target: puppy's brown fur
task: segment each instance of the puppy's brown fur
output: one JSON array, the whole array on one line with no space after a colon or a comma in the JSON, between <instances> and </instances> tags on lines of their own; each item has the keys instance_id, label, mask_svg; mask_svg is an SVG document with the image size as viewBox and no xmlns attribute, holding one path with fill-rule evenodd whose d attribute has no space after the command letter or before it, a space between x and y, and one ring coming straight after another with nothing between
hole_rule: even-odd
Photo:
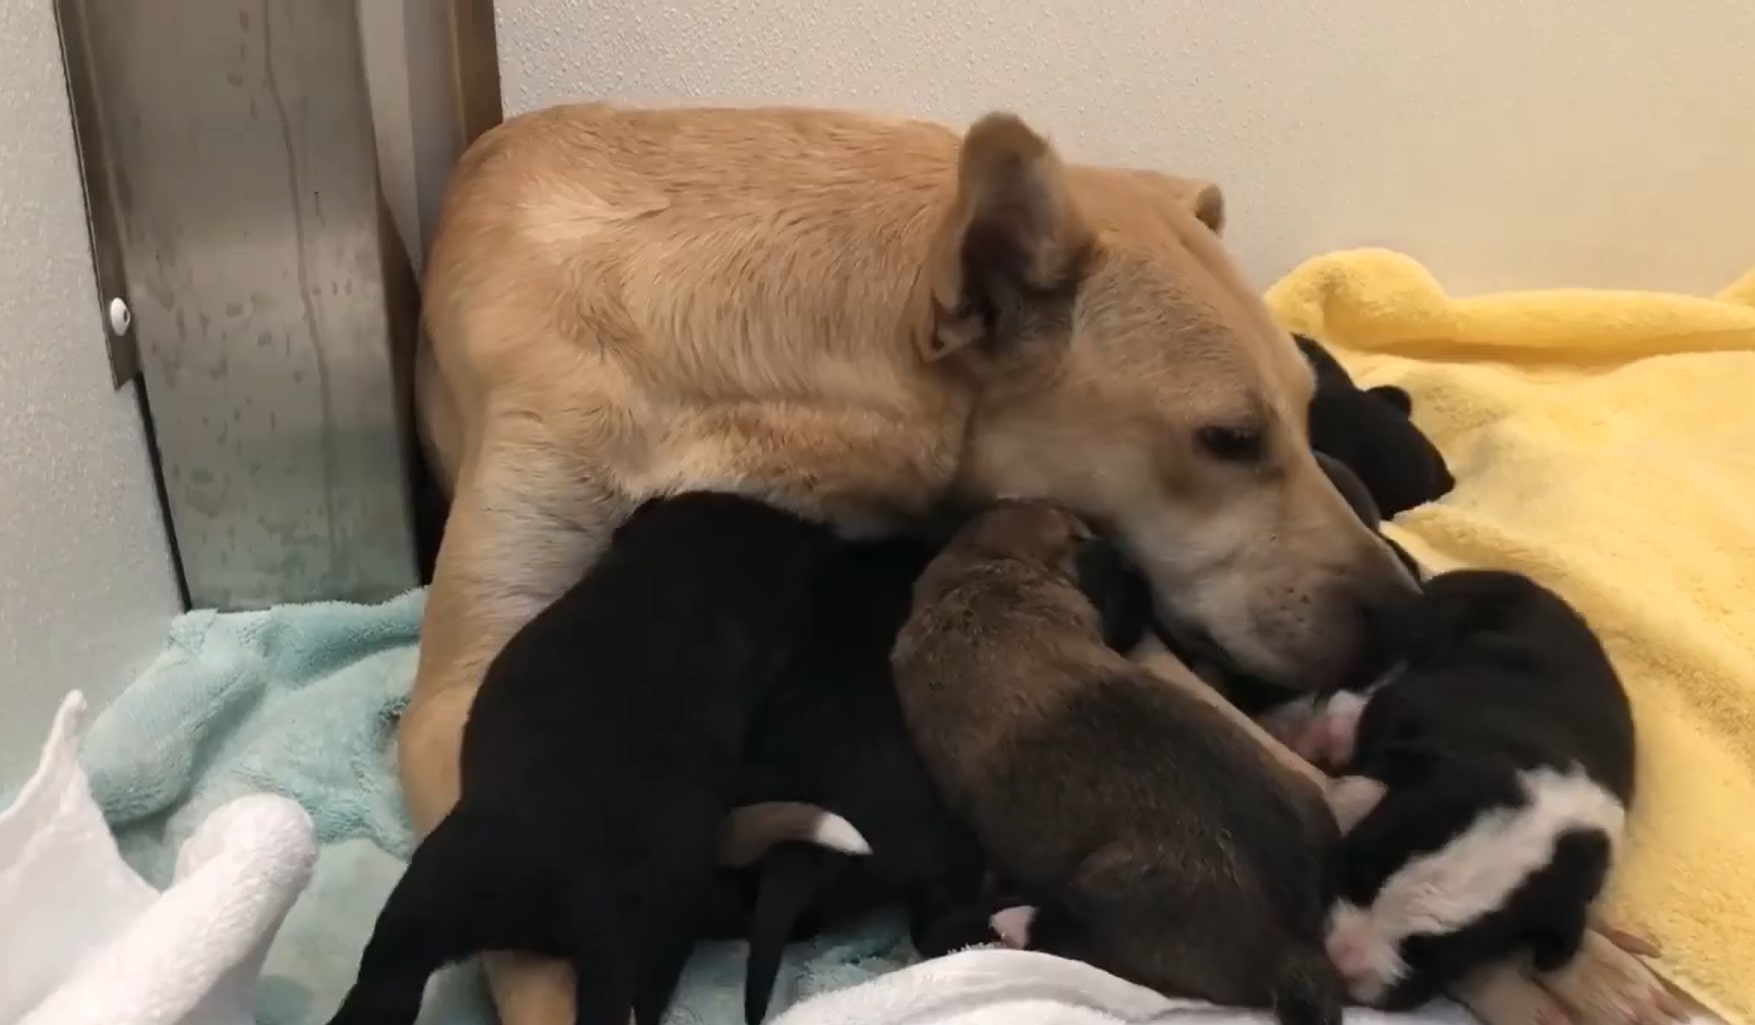
<instances>
[{"instance_id":1,"label":"puppy's brown fur","mask_svg":"<svg viewBox=\"0 0 1755 1025\"><path fill-rule=\"evenodd\" d=\"M1039 910L1030 945L1086 961L1159 991L1235 1005L1273 1006L1284 1023L1338 1023L1343 991L1321 948L1323 866L1338 833L1318 790L1276 760L1221 711L1107 648L1096 611L1078 587L1075 556L1090 534L1075 516L1043 503L1003 503L975 518L928 568L917 584L914 610L893 651L897 687L915 743L950 805L973 827L1001 876Z\"/></svg>"}]
</instances>

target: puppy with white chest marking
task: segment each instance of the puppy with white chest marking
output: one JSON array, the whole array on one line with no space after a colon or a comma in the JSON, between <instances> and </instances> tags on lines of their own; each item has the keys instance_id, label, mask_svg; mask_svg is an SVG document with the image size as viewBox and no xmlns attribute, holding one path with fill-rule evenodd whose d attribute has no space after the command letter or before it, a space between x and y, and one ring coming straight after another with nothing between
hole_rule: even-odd
<instances>
[{"instance_id":1,"label":"puppy with white chest marking","mask_svg":"<svg viewBox=\"0 0 1755 1025\"><path fill-rule=\"evenodd\" d=\"M645 503L616 530L606 552L583 579L517 633L491 665L463 732L460 802L419 845L376 922L355 983L330 1025L413 1025L429 975L444 964L485 951L529 951L566 959L575 976L578 1025L626 1025L631 1007L636 1025L657 1025L698 935L751 708L782 675L808 627L816 575L840 547L829 529L749 498L695 491Z\"/></svg>"},{"instance_id":2,"label":"puppy with white chest marking","mask_svg":"<svg viewBox=\"0 0 1755 1025\"><path fill-rule=\"evenodd\" d=\"M1561 598L1521 574L1466 569L1430 579L1402 668L1366 692L1331 698L1314 727L1300 727L1305 751L1343 773L1331 793L1345 835L1336 858L1326 948L1355 999L1384 1009L1405 1009L1423 1003L1482 966L1523 954L1540 975L1569 967L1585 938L1590 913L1610 870L1634 793L1635 734L1629 701L1600 643L1585 621Z\"/></svg>"},{"instance_id":3,"label":"puppy with white chest marking","mask_svg":"<svg viewBox=\"0 0 1755 1025\"><path fill-rule=\"evenodd\" d=\"M1037 914L1027 923L1030 946L1090 963L1161 992L1239 1006L1270 1007L1286 1025L1333 1025L1340 1020L1341 987L1321 948L1322 868L1337 831L1314 786L1285 786L1285 771L1223 711L1130 662L1106 645L1098 610L1080 589L1081 552L1097 541L1079 519L1049 504L1012 502L993 507L962 529L916 584L914 610L893 651L898 696L919 752L951 807L974 828L996 871Z\"/></svg>"}]
</instances>

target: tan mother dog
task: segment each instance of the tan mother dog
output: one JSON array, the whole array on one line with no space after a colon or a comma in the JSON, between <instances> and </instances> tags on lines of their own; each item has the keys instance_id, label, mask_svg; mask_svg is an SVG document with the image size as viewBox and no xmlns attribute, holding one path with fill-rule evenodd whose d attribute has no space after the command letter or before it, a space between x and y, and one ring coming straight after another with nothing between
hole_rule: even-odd
<instances>
[{"instance_id":1,"label":"tan mother dog","mask_svg":"<svg viewBox=\"0 0 1755 1025\"><path fill-rule=\"evenodd\" d=\"M1150 574L1162 612L1260 676L1320 683L1343 676L1370 650L1374 628L1411 590L1399 563L1354 516L1311 458L1303 431L1312 373L1220 248L1222 206L1217 189L1148 172L1065 166L1043 140L1011 116L987 116L962 136L933 124L807 110L626 110L583 104L524 115L487 132L463 157L450 187L429 261L417 395L425 444L453 500L427 608L416 688L400 729L400 771L416 828L428 830L456 800L459 731L485 666L512 633L581 574L624 514L645 497L683 488L734 488L857 531L891 528L958 496L1048 497L1112 528ZM489 973L507 1025L560 1025L570 1019L571 990L564 966L527 959L493 959Z\"/></svg>"}]
</instances>

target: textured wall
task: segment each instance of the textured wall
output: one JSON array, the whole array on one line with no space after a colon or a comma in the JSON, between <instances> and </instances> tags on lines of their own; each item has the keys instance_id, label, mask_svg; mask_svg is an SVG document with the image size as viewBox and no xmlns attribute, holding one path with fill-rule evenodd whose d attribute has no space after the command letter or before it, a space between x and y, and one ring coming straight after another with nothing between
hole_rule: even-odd
<instances>
[{"instance_id":1,"label":"textured wall","mask_svg":"<svg viewBox=\"0 0 1755 1025\"><path fill-rule=\"evenodd\" d=\"M1715 289L1755 260L1755 5L1745 0L1595 0L1589 4L1488 0L1449 4L1362 0L1211 2L1207 0L937 0L677 0L662 4L594 0L497 0L504 95L509 112L582 97L811 101L967 120L990 106L1012 107L1052 133L1065 150L1085 158L1153 166L1220 179L1231 200L1233 245L1262 283L1313 252L1363 243L1399 247L1426 261L1460 291L1541 284Z\"/></svg>"},{"instance_id":2,"label":"textured wall","mask_svg":"<svg viewBox=\"0 0 1755 1025\"><path fill-rule=\"evenodd\" d=\"M60 696L78 686L96 703L115 693L156 653L179 600L133 394L112 390L105 356L69 114L51 6L46 0L0 3L0 179L0 788L17 781L33 762Z\"/></svg>"}]
</instances>

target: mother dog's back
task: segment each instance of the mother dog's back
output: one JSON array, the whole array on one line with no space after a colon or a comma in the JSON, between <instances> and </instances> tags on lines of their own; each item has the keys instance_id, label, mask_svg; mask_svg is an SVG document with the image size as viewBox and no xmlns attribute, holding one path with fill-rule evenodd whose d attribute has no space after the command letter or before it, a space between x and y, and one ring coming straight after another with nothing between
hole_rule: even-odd
<instances>
[{"instance_id":1,"label":"mother dog's back","mask_svg":"<svg viewBox=\"0 0 1755 1025\"><path fill-rule=\"evenodd\" d=\"M428 291L445 302L426 311L443 360L459 345L472 373L522 372L498 342L475 343L470 332L446 332L450 317L467 317L478 290L538 291L546 326L593 355L618 337L626 343L607 355L658 376L685 377L698 388L772 386L789 377L815 395L826 383L812 375L827 358L853 358L872 370L914 355L906 347L871 345L871 338L894 334L910 290L935 204L949 201L959 138L941 125L801 110L631 110L585 104L539 111L508 122L486 134L460 163L439 228L448 245L436 254ZM508 344L545 345L546 333L526 332ZM897 221L893 212L900 198L914 215ZM556 292L578 297L576 303L555 304ZM858 276L842 273L848 261L862 267ZM738 382L739 372L771 378Z\"/></svg>"}]
</instances>

